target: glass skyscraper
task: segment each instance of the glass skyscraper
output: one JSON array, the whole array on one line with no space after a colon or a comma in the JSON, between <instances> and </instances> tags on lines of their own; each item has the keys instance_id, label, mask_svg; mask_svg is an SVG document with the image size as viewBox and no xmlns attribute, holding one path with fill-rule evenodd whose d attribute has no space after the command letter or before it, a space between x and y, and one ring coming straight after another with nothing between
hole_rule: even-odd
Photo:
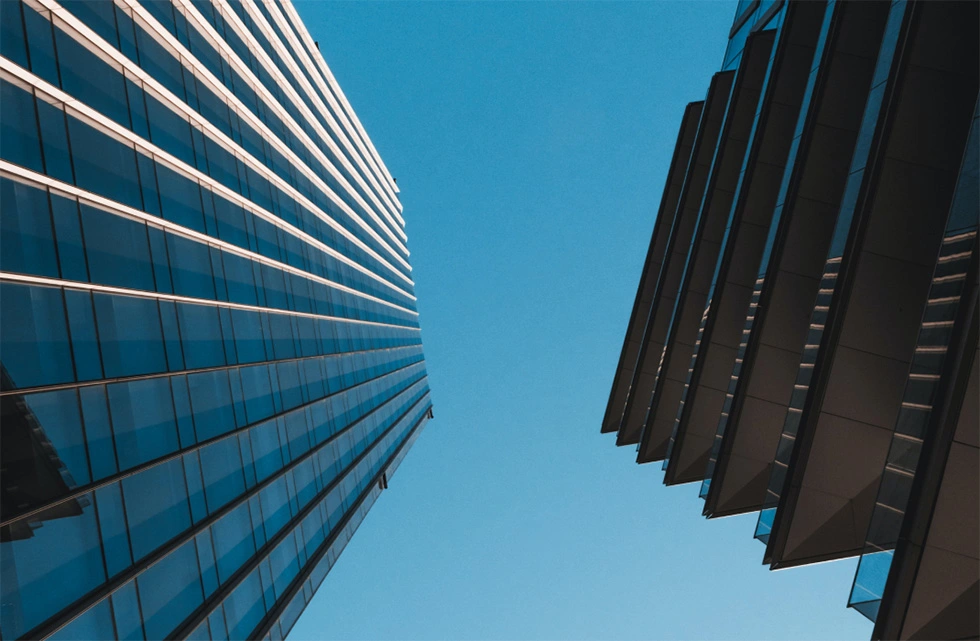
<instances>
[{"instance_id":1,"label":"glass skyscraper","mask_svg":"<svg viewBox=\"0 0 980 641\"><path fill-rule=\"evenodd\" d=\"M623 445L636 445L638 463L662 462L665 484L697 483L707 518L759 512L755 537L765 544L764 563L776 569L860 556L848 604L875 622L874 639L976 639L980 633L980 559L978 313L980 182L978 123L980 3L937 0L740 0L720 71L710 80L706 97L686 107L601 430Z\"/></svg>"},{"instance_id":2,"label":"glass skyscraper","mask_svg":"<svg viewBox=\"0 0 980 641\"><path fill-rule=\"evenodd\" d=\"M401 203L393 180L289 0L2 0L0 22L0 329L2 473L0 477L0 636L5 639L281 639L292 626L432 413Z\"/></svg>"}]
</instances>

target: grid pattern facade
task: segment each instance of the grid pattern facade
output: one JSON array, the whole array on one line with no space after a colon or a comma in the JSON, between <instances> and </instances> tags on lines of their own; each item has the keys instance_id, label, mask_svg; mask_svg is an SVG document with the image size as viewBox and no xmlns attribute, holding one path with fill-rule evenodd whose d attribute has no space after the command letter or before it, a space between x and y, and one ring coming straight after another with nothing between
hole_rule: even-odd
<instances>
[{"instance_id":1,"label":"grid pattern facade","mask_svg":"<svg viewBox=\"0 0 980 641\"><path fill-rule=\"evenodd\" d=\"M697 482L707 518L759 512L755 536L766 545L763 561L775 569L861 556L848 604L875 622L874 638L976 638L980 633L980 553L978 373L978 174L979 5L961 2L740 0L721 69L711 80L706 96L686 109L601 430L617 434L617 445L636 445L638 463L662 461L667 485Z\"/></svg>"},{"instance_id":2,"label":"grid pattern facade","mask_svg":"<svg viewBox=\"0 0 980 641\"><path fill-rule=\"evenodd\" d=\"M0 532L0 634L1 638L154 639L282 639L290 629L432 413L402 210L395 184L289 0L60 0L0 1L0 327L2 462Z\"/></svg>"}]
</instances>

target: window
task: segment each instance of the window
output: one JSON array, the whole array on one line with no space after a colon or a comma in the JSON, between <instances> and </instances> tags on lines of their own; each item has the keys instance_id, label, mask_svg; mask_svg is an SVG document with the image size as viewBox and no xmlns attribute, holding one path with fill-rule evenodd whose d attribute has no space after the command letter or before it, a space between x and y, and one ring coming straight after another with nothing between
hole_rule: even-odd
<instances>
[{"instance_id":1,"label":"window","mask_svg":"<svg viewBox=\"0 0 980 641\"><path fill-rule=\"evenodd\" d=\"M127 469L179 450L179 442L169 379L165 377L107 385L109 403L118 458L121 469Z\"/></svg>"},{"instance_id":2,"label":"window","mask_svg":"<svg viewBox=\"0 0 980 641\"><path fill-rule=\"evenodd\" d=\"M93 297L106 377L118 377L162 372L167 370L160 319L156 301L151 299L95 293Z\"/></svg>"},{"instance_id":3,"label":"window","mask_svg":"<svg viewBox=\"0 0 980 641\"><path fill-rule=\"evenodd\" d=\"M0 337L0 358L7 374L2 382L3 389L12 389L69 382L74 378L61 289L5 283L0 283L0 324L5 328Z\"/></svg>"},{"instance_id":4,"label":"window","mask_svg":"<svg viewBox=\"0 0 980 641\"><path fill-rule=\"evenodd\" d=\"M139 594L139 598L147 639L163 639L201 604L204 597L194 540L186 543L150 568L136 579Z\"/></svg>"},{"instance_id":5,"label":"window","mask_svg":"<svg viewBox=\"0 0 980 641\"><path fill-rule=\"evenodd\" d=\"M51 222L47 191L2 177L0 181L0 270L57 278L59 273Z\"/></svg>"},{"instance_id":6,"label":"window","mask_svg":"<svg viewBox=\"0 0 980 641\"><path fill-rule=\"evenodd\" d=\"M227 370L219 370L194 374L187 377L198 442L229 432L236 427Z\"/></svg>"},{"instance_id":7,"label":"window","mask_svg":"<svg viewBox=\"0 0 980 641\"><path fill-rule=\"evenodd\" d=\"M123 480L122 487L132 543L134 559L139 560L188 528L191 522L187 491L181 459L175 459L149 468Z\"/></svg>"},{"instance_id":8,"label":"window","mask_svg":"<svg viewBox=\"0 0 980 641\"><path fill-rule=\"evenodd\" d=\"M154 291L154 277L146 226L144 223L112 214L88 205L81 204L81 217L90 274L93 283L150 291Z\"/></svg>"}]
</instances>

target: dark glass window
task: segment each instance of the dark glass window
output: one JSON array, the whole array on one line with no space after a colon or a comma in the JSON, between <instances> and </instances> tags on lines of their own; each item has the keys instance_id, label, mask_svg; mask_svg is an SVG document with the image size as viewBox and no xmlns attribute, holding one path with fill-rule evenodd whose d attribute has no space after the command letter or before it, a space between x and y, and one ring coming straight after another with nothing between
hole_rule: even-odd
<instances>
[{"instance_id":1,"label":"dark glass window","mask_svg":"<svg viewBox=\"0 0 980 641\"><path fill-rule=\"evenodd\" d=\"M130 127L129 109L124 78L121 69L109 64L60 29L55 28L63 90L72 96L126 128Z\"/></svg>"},{"instance_id":2,"label":"dark glass window","mask_svg":"<svg viewBox=\"0 0 980 641\"><path fill-rule=\"evenodd\" d=\"M230 502L244 492L245 488L242 467L237 438L233 437L220 440L200 450L201 464L204 480L208 509L212 513Z\"/></svg>"},{"instance_id":3,"label":"dark glass window","mask_svg":"<svg viewBox=\"0 0 980 641\"><path fill-rule=\"evenodd\" d=\"M217 307L182 303L177 305L180 332L183 344L185 361L187 369L221 366L226 364Z\"/></svg>"},{"instance_id":4,"label":"dark glass window","mask_svg":"<svg viewBox=\"0 0 980 641\"><path fill-rule=\"evenodd\" d=\"M280 469L283 463L277 424L275 420L271 420L253 427L250 431L250 437L257 482L264 480Z\"/></svg>"},{"instance_id":5,"label":"dark glass window","mask_svg":"<svg viewBox=\"0 0 980 641\"><path fill-rule=\"evenodd\" d=\"M188 542L151 567L136 579L139 593L139 598L147 639L163 639L201 604L204 598L194 540Z\"/></svg>"},{"instance_id":6,"label":"dark glass window","mask_svg":"<svg viewBox=\"0 0 980 641\"><path fill-rule=\"evenodd\" d=\"M103 378L103 371L92 302L90 293L76 290L69 289L64 292L66 307L71 335L71 344L76 370L76 377L78 381L89 381Z\"/></svg>"},{"instance_id":7,"label":"dark glass window","mask_svg":"<svg viewBox=\"0 0 980 641\"><path fill-rule=\"evenodd\" d=\"M107 387L119 464L122 469L127 469L176 451L179 447L177 429L169 378L157 378L114 384Z\"/></svg>"},{"instance_id":8,"label":"dark glass window","mask_svg":"<svg viewBox=\"0 0 980 641\"><path fill-rule=\"evenodd\" d=\"M264 336L259 314L234 308L231 312L237 355L240 363L249 363L263 361L267 359Z\"/></svg>"},{"instance_id":9,"label":"dark glass window","mask_svg":"<svg viewBox=\"0 0 980 641\"><path fill-rule=\"evenodd\" d=\"M191 138L191 128L189 123L186 119L152 96L146 94L146 104L151 140L156 145L192 166L196 165L193 144Z\"/></svg>"},{"instance_id":10,"label":"dark glass window","mask_svg":"<svg viewBox=\"0 0 980 641\"><path fill-rule=\"evenodd\" d=\"M221 253L228 296L231 302L250 305L257 305L257 300L253 271L253 262L245 257L222 251Z\"/></svg>"},{"instance_id":11,"label":"dark glass window","mask_svg":"<svg viewBox=\"0 0 980 641\"><path fill-rule=\"evenodd\" d=\"M228 375L226 370L217 370L187 376L197 436L199 442L228 432L236 428Z\"/></svg>"},{"instance_id":12,"label":"dark glass window","mask_svg":"<svg viewBox=\"0 0 980 641\"><path fill-rule=\"evenodd\" d=\"M98 508L98 515L106 561L109 577L114 576L132 564L128 534L120 487L117 483L95 490L95 496Z\"/></svg>"},{"instance_id":13,"label":"dark glass window","mask_svg":"<svg viewBox=\"0 0 980 641\"><path fill-rule=\"evenodd\" d=\"M38 99L37 104L46 173L51 177L69 184L74 184L74 177L68 145L67 128L63 106L50 104L42 99Z\"/></svg>"},{"instance_id":14,"label":"dark glass window","mask_svg":"<svg viewBox=\"0 0 980 641\"><path fill-rule=\"evenodd\" d=\"M146 225L141 222L115 215L87 205L81 204L81 217L90 274L94 283L151 291L155 289Z\"/></svg>"},{"instance_id":15,"label":"dark glass window","mask_svg":"<svg viewBox=\"0 0 980 641\"><path fill-rule=\"evenodd\" d=\"M119 42L115 19L113 3L93 2L86 0L65 0L61 5L73 14L114 47L118 48Z\"/></svg>"},{"instance_id":16,"label":"dark glass window","mask_svg":"<svg viewBox=\"0 0 980 641\"><path fill-rule=\"evenodd\" d=\"M234 639L243 639L248 637L250 632L256 627L265 613L261 583L258 570L254 570L240 583L224 603L225 618L228 626L229 638Z\"/></svg>"},{"instance_id":17,"label":"dark glass window","mask_svg":"<svg viewBox=\"0 0 980 641\"><path fill-rule=\"evenodd\" d=\"M33 96L29 91L11 83L6 80L0 80L0 99L3 105L3 117L0 121L0 155L4 159L38 172L44 172L41 151L38 124Z\"/></svg>"},{"instance_id":18,"label":"dark glass window","mask_svg":"<svg viewBox=\"0 0 980 641\"><path fill-rule=\"evenodd\" d=\"M139 560L191 526L189 503L182 462L179 458L149 468L122 480L122 487L130 533L134 558Z\"/></svg>"},{"instance_id":19,"label":"dark glass window","mask_svg":"<svg viewBox=\"0 0 980 641\"><path fill-rule=\"evenodd\" d=\"M167 220L202 233L207 233L204 221L200 187L198 183L189 179L169 168L157 163L157 176L163 216Z\"/></svg>"},{"instance_id":20,"label":"dark glass window","mask_svg":"<svg viewBox=\"0 0 980 641\"><path fill-rule=\"evenodd\" d=\"M52 230L47 191L2 177L0 181L0 270L58 278L58 264Z\"/></svg>"},{"instance_id":21,"label":"dark glass window","mask_svg":"<svg viewBox=\"0 0 980 641\"><path fill-rule=\"evenodd\" d=\"M137 209L142 209L142 200L136 166L136 152L130 145L121 143L98 131L73 116L68 116L68 124L76 179L76 183L79 187Z\"/></svg>"},{"instance_id":22,"label":"dark glass window","mask_svg":"<svg viewBox=\"0 0 980 641\"><path fill-rule=\"evenodd\" d=\"M116 627L117 638L123 641L141 641L145 638L134 580L113 593L111 599Z\"/></svg>"},{"instance_id":23,"label":"dark glass window","mask_svg":"<svg viewBox=\"0 0 980 641\"><path fill-rule=\"evenodd\" d=\"M215 283L212 273L208 246L187 238L167 233L167 238L174 291L177 295L215 300Z\"/></svg>"},{"instance_id":24,"label":"dark glass window","mask_svg":"<svg viewBox=\"0 0 980 641\"><path fill-rule=\"evenodd\" d=\"M0 2L0 55L12 61L23 68L29 68L27 53L27 48L22 19L22 2Z\"/></svg>"},{"instance_id":25,"label":"dark glass window","mask_svg":"<svg viewBox=\"0 0 980 641\"><path fill-rule=\"evenodd\" d=\"M274 412L271 384L268 372L268 366L264 365L242 368L240 371L246 414L249 423L253 423L272 416Z\"/></svg>"},{"instance_id":26,"label":"dark glass window","mask_svg":"<svg viewBox=\"0 0 980 641\"><path fill-rule=\"evenodd\" d=\"M55 56L51 21L24 4L24 19L31 64L31 72L55 86L59 85L57 62Z\"/></svg>"},{"instance_id":27,"label":"dark glass window","mask_svg":"<svg viewBox=\"0 0 980 641\"><path fill-rule=\"evenodd\" d=\"M0 541L4 562L0 568L0 590L5 608L4 621L4 637L19 638L51 616L103 582L106 578L93 497L89 494L39 514L31 519L44 525L32 530L26 538Z\"/></svg>"},{"instance_id":28,"label":"dark glass window","mask_svg":"<svg viewBox=\"0 0 980 641\"><path fill-rule=\"evenodd\" d=\"M106 377L128 376L161 372L166 371L166 359L157 302L153 299L109 295L96 293L94 297L96 316Z\"/></svg>"},{"instance_id":29,"label":"dark glass window","mask_svg":"<svg viewBox=\"0 0 980 641\"><path fill-rule=\"evenodd\" d=\"M102 639L115 638L109 600L105 600L97 604L57 632L57 638L75 641L89 641L93 639Z\"/></svg>"},{"instance_id":30,"label":"dark glass window","mask_svg":"<svg viewBox=\"0 0 980 641\"><path fill-rule=\"evenodd\" d=\"M255 546L250 522L249 507L247 503L243 503L216 522L212 527L219 579L223 583L255 553Z\"/></svg>"},{"instance_id":31,"label":"dark glass window","mask_svg":"<svg viewBox=\"0 0 980 641\"><path fill-rule=\"evenodd\" d=\"M5 329L0 335L0 360L5 371L2 387L10 389L69 382L74 379L74 374L65 318L62 294L60 289L5 283L0 283L0 323Z\"/></svg>"}]
</instances>

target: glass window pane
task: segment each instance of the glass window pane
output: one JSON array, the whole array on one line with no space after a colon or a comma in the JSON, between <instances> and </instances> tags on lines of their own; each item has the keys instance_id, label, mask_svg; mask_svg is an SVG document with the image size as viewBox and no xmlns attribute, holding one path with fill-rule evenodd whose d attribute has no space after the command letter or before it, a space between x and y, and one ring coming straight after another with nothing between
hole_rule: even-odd
<instances>
[{"instance_id":1,"label":"glass window pane","mask_svg":"<svg viewBox=\"0 0 980 641\"><path fill-rule=\"evenodd\" d=\"M155 373L166 371L166 361L159 313L156 300L150 299L95 293L94 300L106 377L116 377Z\"/></svg>"},{"instance_id":2,"label":"glass window pane","mask_svg":"<svg viewBox=\"0 0 980 641\"><path fill-rule=\"evenodd\" d=\"M68 337L61 289L5 283L0 283L0 325L5 329L0 335L0 362L3 366L2 389L10 389L69 382L75 379Z\"/></svg>"},{"instance_id":3,"label":"glass window pane","mask_svg":"<svg viewBox=\"0 0 980 641\"><path fill-rule=\"evenodd\" d=\"M120 468L124 470L179 450L179 443L169 378L162 377L115 384L107 386L115 440Z\"/></svg>"},{"instance_id":4,"label":"glass window pane","mask_svg":"<svg viewBox=\"0 0 980 641\"><path fill-rule=\"evenodd\" d=\"M81 217L90 274L93 283L150 291L154 291L154 278L145 223L115 215L85 204L81 204Z\"/></svg>"},{"instance_id":5,"label":"glass window pane","mask_svg":"<svg viewBox=\"0 0 980 641\"><path fill-rule=\"evenodd\" d=\"M202 603L204 598L197 558L195 542L191 540L152 566L136 579L147 639L163 639Z\"/></svg>"},{"instance_id":6,"label":"glass window pane","mask_svg":"<svg viewBox=\"0 0 980 641\"><path fill-rule=\"evenodd\" d=\"M134 559L139 560L192 525L182 463L179 458L149 468L123 480L122 485L131 537Z\"/></svg>"},{"instance_id":7,"label":"glass window pane","mask_svg":"<svg viewBox=\"0 0 980 641\"><path fill-rule=\"evenodd\" d=\"M0 181L0 270L56 278L59 276L47 191L2 177Z\"/></svg>"}]
</instances>

